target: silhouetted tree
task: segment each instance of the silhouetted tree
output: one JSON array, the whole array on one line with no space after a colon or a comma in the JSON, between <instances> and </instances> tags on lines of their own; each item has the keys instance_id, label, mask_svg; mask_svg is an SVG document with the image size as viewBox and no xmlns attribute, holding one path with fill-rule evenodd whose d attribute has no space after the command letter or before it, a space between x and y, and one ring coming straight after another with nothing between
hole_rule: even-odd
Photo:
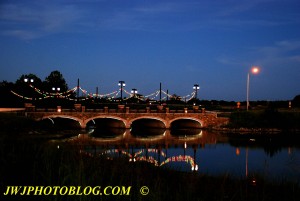
<instances>
[{"instance_id":1,"label":"silhouetted tree","mask_svg":"<svg viewBox=\"0 0 300 201\"><path fill-rule=\"evenodd\" d=\"M1 82L0 83L0 107L13 107L17 106L18 107L23 105L21 104L20 103L20 99L16 97L16 96L11 93L11 91L14 87L14 84L11 82L3 81Z\"/></svg>"},{"instance_id":2,"label":"silhouetted tree","mask_svg":"<svg viewBox=\"0 0 300 201\"><path fill-rule=\"evenodd\" d=\"M42 84L42 83L41 79L34 74L30 73L31 74L23 74L18 78L20 79L16 80L15 84L18 85L24 86L25 83L26 85L25 79L27 79L27 84L31 84L36 87L39 88ZM30 81L32 80L33 82Z\"/></svg>"},{"instance_id":3,"label":"silhouetted tree","mask_svg":"<svg viewBox=\"0 0 300 201\"><path fill-rule=\"evenodd\" d=\"M23 74L16 80L15 85L13 90L17 93L23 96L36 99L42 95L38 93L35 90L35 88L40 89L42 88L42 83L41 79L34 74L30 73L31 74Z\"/></svg>"},{"instance_id":4,"label":"silhouetted tree","mask_svg":"<svg viewBox=\"0 0 300 201\"><path fill-rule=\"evenodd\" d=\"M52 71L49 76L46 77L44 83L44 89L48 91L49 92L51 92L54 87L56 91L58 87L60 90L60 92L64 92L68 90L68 86L63 76L60 72L56 70L57 71Z\"/></svg>"},{"instance_id":5,"label":"silhouetted tree","mask_svg":"<svg viewBox=\"0 0 300 201\"><path fill-rule=\"evenodd\" d=\"M300 107L300 95L296 95L298 96L295 96L292 102L292 107Z\"/></svg>"}]
</instances>

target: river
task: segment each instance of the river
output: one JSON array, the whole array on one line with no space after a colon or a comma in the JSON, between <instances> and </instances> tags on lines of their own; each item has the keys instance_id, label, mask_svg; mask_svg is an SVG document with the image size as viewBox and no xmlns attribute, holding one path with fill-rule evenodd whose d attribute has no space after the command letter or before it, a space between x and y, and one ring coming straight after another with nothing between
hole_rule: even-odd
<instances>
[{"instance_id":1,"label":"river","mask_svg":"<svg viewBox=\"0 0 300 201\"><path fill-rule=\"evenodd\" d=\"M198 129L180 130L153 129L141 130L119 129L98 129L91 128L87 130L46 131L44 130L19 133L14 131L1 134L0 143L0 189L1 195L8 194L4 200L23 200L30 197L30 200L41 200L42 197L34 196L40 192L25 192L26 188L44 188L42 195L49 194L48 190L58 187L64 190L69 190L75 186L79 188L106 187L122 187L132 188L131 196L121 197L112 197L116 200L266 200L276 200L292 200L299 197L300 165L300 146L296 133L268 134L228 134ZM63 196L54 195L43 197L47 200L99 200L98 194L82 198L78 196L66 196L66 191L59 191ZM146 186L150 192L147 197L139 190ZM24 189L24 193L9 190L12 186ZM100 200L111 200L112 196L103 196ZM27 197L19 197L25 194Z\"/></svg>"},{"instance_id":2,"label":"river","mask_svg":"<svg viewBox=\"0 0 300 201\"><path fill-rule=\"evenodd\" d=\"M79 145L80 152L94 156L104 155L109 159L115 159L121 157L127 157L129 161L133 162L146 161L153 165L180 171L194 171L200 174L204 174L217 176L226 174L236 178L247 177L251 177L255 175L271 180L282 181L300 181L300 147L294 134L287 133L283 134L224 134L211 132L199 129L191 130L185 130L178 132L160 129L155 129L134 133L128 129L114 129L102 131L96 131L93 128L86 133L82 133L67 139L62 139L50 140L57 148L61 147L69 143Z\"/></svg>"}]
</instances>

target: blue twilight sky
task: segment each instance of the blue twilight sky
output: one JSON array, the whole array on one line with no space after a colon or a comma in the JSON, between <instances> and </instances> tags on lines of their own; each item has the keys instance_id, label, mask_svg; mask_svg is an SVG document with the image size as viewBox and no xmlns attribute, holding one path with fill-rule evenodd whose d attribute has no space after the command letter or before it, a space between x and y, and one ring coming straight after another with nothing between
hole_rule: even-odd
<instances>
[{"instance_id":1,"label":"blue twilight sky","mask_svg":"<svg viewBox=\"0 0 300 201\"><path fill-rule=\"evenodd\" d=\"M261 67L260 75L250 75L250 100L290 100L300 93L300 0L151 0L0 0L0 80L15 81L23 74L34 73L43 80L54 70L59 70L64 76L70 88L76 86L78 77L82 87L93 93L98 85L100 94L111 92L118 89L117 82L124 79L128 91L136 87L139 93L147 95L159 89L159 83L162 82L162 88L170 93L184 96L191 93L194 84L200 84L199 99L209 99L242 101L246 100L246 86L247 74L251 66L256 65Z\"/></svg>"}]
</instances>

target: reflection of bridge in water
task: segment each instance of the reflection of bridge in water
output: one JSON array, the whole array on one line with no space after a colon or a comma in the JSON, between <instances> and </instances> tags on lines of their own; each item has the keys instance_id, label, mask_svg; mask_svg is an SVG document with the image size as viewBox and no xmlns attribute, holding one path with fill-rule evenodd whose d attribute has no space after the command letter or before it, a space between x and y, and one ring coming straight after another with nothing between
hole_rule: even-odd
<instances>
[{"instance_id":1,"label":"reflection of bridge in water","mask_svg":"<svg viewBox=\"0 0 300 201\"><path fill-rule=\"evenodd\" d=\"M67 140L70 143L80 147L81 153L87 154L89 156L103 156L110 159L126 156L130 162L140 162L142 161L151 163L159 167L169 164L178 163L188 164L191 170L198 171L198 165L196 162L196 155L197 149L205 146L205 144L216 144L217 140L217 134L212 133L208 133L205 130L197 129L199 133L195 135L177 136L171 135L171 131L168 129L164 131L161 135L137 137L132 135L129 129L126 129L123 134L113 137L95 137L90 134L80 134L77 136ZM189 150L189 153L186 151Z\"/></svg>"},{"instance_id":2,"label":"reflection of bridge in water","mask_svg":"<svg viewBox=\"0 0 300 201\"><path fill-rule=\"evenodd\" d=\"M117 154L118 155L124 155L128 157L130 162L143 161L148 162L155 165L160 167L172 162L184 162L190 165L191 169L196 171L198 170L198 166L195 162L195 156L194 154L194 158L188 155L182 155L167 157L167 154L162 150L161 150L154 148L150 148L146 149L141 149L135 152L130 153L130 151L126 151L118 149L112 149L106 150L103 152L98 154L100 155L104 155L108 157L109 159L109 155ZM160 163L161 156L165 159L161 162ZM157 156L156 157L149 154L153 153Z\"/></svg>"},{"instance_id":3,"label":"reflection of bridge in water","mask_svg":"<svg viewBox=\"0 0 300 201\"><path fill-rule=\"evenodd\" d=\"M165 131L159 135L136 136L132 135L130 129L125 129L123 134L111 137L101 136L97 137L93 136L92 132L91 130L91 134L80 134L76 137L70 138L70 142L78 143L84 145L89 144L87 145L104 146L115 146L128 148L128 146L145 146L145 147L153 145L164 147L185 145L196 146L200 145L205 147L205 144L216 144L217 140L217 134L213 133L209 133L205 130L199 129L194 129L199 133L192 135L181 135L177 136L175 135L171 135L171 130L167 129L162 131Z\"/></svg>"}]
</instances>

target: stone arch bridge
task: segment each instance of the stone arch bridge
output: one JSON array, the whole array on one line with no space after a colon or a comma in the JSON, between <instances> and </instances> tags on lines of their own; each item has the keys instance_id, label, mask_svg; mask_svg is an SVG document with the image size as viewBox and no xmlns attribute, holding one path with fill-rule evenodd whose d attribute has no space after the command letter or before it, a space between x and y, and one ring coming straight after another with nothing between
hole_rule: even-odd
<instances>
[{"instance_id":1,"label":"stone arch bridge","mask_svg":"<svg viewBox=\"0 0 300 201\"><path fill-rule=\"evenodd\" d=\"M135 121L141 119L151 119L161 121L164 125L167 130L171 127L171 123L177 120L191 120L195 121L199 123L201 128L219 127L220 126L228 123L228 118L218 117L216 112L189 113L186 111L182 112L170 113L169 112L163 113L158 112L152 113L144 113L125 111L127 112L97 112L93 111L75 112L70 111L66 112L62 111L43 112L38 111L26 112L27 116L34 119L38 121L49 118L65 118L72 119L79 122L81 128L86 128L88 122L101 118L106 118L118 120L124 123L125 128L131 128L131 124Z\"/></svg>"}]
</instances>

